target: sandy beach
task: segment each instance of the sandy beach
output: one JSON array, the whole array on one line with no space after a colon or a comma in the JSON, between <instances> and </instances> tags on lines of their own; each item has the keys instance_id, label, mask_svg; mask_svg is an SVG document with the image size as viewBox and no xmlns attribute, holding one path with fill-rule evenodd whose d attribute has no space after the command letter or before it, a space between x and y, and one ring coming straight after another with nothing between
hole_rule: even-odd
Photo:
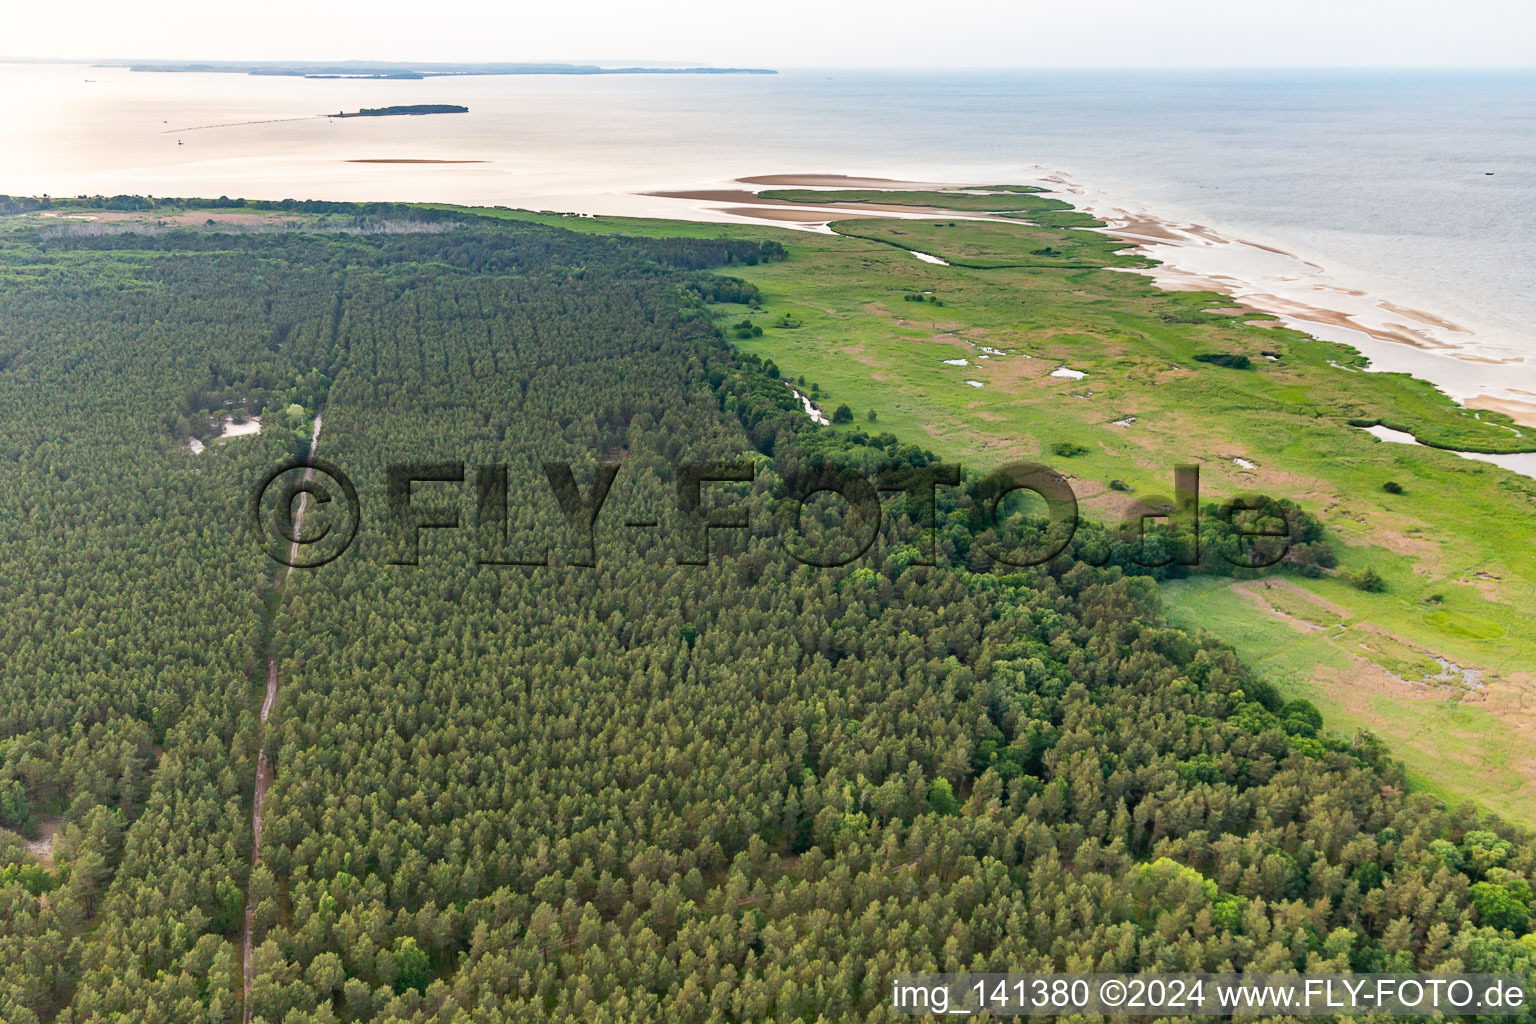
<instances>
[{"instance_id":1,"label":"sandy beach","mask_svg":"<svg viewBox=\"0 0 1536 1024\"><path fill-rule=\"evenodd\" d=\"M1502 411L1521 425L1536 426L1536 366L1527 354L1528 340L1475 330L1433 312L1383 299L1338 278L1320 263L1277 247L1228 235L1210 226L1177 222L1144 210L1126 209L1111 198L1057 175L1045 180L1060 196L1107 223L1103 231L1135 243L1139 251L1161 262L1157 267L1142 272L1169 290L1214 290L1243 306L1276 316L1287 326L1356 348L1369 359L1372 372L1404 372L1428 381L1468 408Z\"/></svg>"}]
</instances>

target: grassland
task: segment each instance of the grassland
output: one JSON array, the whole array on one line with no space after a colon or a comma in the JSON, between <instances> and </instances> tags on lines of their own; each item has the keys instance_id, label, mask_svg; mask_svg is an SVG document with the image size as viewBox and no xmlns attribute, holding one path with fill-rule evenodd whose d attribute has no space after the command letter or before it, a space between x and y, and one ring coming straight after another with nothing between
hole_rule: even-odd
<instances>
[{"instance_id":1,"label":"grassland","mask_svg":"<svg viewBox=\"0 0 1536 1024\"><path fill-rule=\"evenodd\" d=\"M1164 605L1178 624L1206 629L1238 650L1262 677L1319 705L1336 732L1369 729L1386 740L1420 787L1450 800L1472 799L1513 820L1536 826L1536 745L1529 743L1536 697L1536 639L1526 627L1536 611L1536 481L1450 452L1382 443L1350 423L1382 420L1442 447L1502 451L1536 449L1536 433L1493 413L1463 410L1423 382L1398 374L1361 373L1358 352L1283 328L1217 294L1159 291L1102 235L1070 229L1060 211L1030 212L1004 202L1014 221L862 218L835 224L839 237L775 228L476 210L482 215L553 223L579 231L773 238L789 247L788 261L733 270L764 290L765 304L749 316L764 332L737 343L818 387L825 407L847 403L856 413L850 431L878 426L979 470L1030 457L1065 471L1089 514L1115 519L1134 496L1169 493L1176 464L1199 464L1203 499L1254 492L1295 499L1323 518L1339 550L1344 574L1370 566L1386 580L1385 593L1365 593L1337 576L1256 592L1253 584L1204 579L1167 584ZM861 192L862 201L931 206L944 194ZM1244 355L1251 368L1233 369L1199 361L1200 355ZM1087 450L1068 460L1053 454L1062 441ZM950 267L919 261L908 249L945 258ZM814 191L799 201L826 202L832 195Z\"/></svg>"}]
</instances>

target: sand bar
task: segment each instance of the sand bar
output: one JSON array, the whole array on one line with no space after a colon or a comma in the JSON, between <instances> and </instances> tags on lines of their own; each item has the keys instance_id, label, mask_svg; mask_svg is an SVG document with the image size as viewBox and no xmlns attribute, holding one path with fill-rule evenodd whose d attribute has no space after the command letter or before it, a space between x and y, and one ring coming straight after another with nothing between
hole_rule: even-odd
<instances>
[{"instance_id":1,"label":"sand bar","mask_svg":"<svg viewBox=\"0 0 1536 1024\"><path fill-rule=\"evenodd\" d=\"M838 215L845 213L868 216L873 215L892 215L912 217L979 220L992 219L986 216L934 207L858 202L801 203L766 198L745 190L706 189L643 193L651 197L708 202L725 202L767 209L740 211L737 215L772 220L802 221L806 218L774 216L774 211L793 213L808 209L835 212L831 215L814 218L819 222L836 219Z\"/></svg>"},{"instance_id":2,"label":"sand bar","mask_svg":"<svg viewBox=\"0 0 1536 1024\"><path fill-rule=\"evenodd\" d=\"M764 186L801 187L895 189L925 189L953 187L944 184L873 177L858 177L839 174L819 173L802 173L798 174L772 174L739 178L739 182Z\"/></svg>"},{"instance_id":3,"label":"sand bar","mask_svg":"<svg viewBox=\"0 0 1536 1024\"><path fill-rule=\"evenodd\" d=\"M832 215L824 211L755 207L720 207L717 211L737 217L787 223L822 224L834 219L840 219L840 215Z\"/></svg>"},{"instance_id":4,"label":"sand bar","mask_svg":"<svg viewBox=\"0 0 1536 1024\"><path fill-rule=\"evenodd\" d=\"M492 162L487 160L473 159L436 159L414 158L357 158L345 160L346 163L365 164L483 164Z\"/></svg>"}]
</instances>

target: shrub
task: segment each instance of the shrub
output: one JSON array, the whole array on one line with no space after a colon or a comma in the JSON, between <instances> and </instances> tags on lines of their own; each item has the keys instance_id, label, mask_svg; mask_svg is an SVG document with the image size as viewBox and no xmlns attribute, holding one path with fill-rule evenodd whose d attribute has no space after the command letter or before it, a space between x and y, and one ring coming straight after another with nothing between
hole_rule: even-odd
<instances>
[{"instance_id":1,"label":"shrub","mask_svg":"<svg viewBox=\"0 0 1536 1024\"><path fill-rule=\"evenodd\" d=\"M1286 561L1295 567L1301 575L1311 578L1319 578L1324 575L1324 570L1335 567L1337 563L1337 556L1332 546L1324 540L1299 543L1292 546L1286 557Z\"/></svg>"},{"instance_id":2,"label":"shrub","mask_svg":"<svg viewBox=\"0 0 1536 1024\"><path fill-rule=\"evenodd\" d=\"M1404 493L1404 489L1400 483L1390 480L1382 484L1382 490L1387 493L1396 495Z\"/></svg>"},{"instance_id":3,"label":"shrub","mask_svg":"<svg viewBox=\"0 0 1536 1024\"><path fill-rule=\"evenodd\" d=\"M877 422L877 412L872 407L867 413L867 420L870 422Z\"/></svg>"},{"instance_id":4,"label":"shrub","mask_svg":"<svg viewBox=\"0 0 1536 1024\"><path fill-rule=\"evenodd\" d=\"M845 404L840 404L834 411L830 421L835 424L844 424L853 422L853 414L849 406Z\"/></svg>"},{"instance_id":5,"label":"shrub","mask_svg":"<svg viewBox=\"0 0 1536 1024\"><path fill-rule=\"evenodd\" d=\"M1063 441L1057 443L1053 448L1054 453L1060 457L1071 458L1088 454L1091 450L1085 446L1071 442Z\"/></svg>"},{"instance_id":6,"label":"shrub","mask_svg":"<svg viewBox=\"0 0 1536 1024\"><path fill-rule=\"evenodd\" d=\"M1116 491L1129 493L1135 489L1132 486L1123 480L1118 479L1114 479L1109 482L1109 488Z\"/></svg>"},{"instance_id":7,"label":"shrub","mask_svg":"<svg viewBox=\"0 0 1536 1024\"><path fill-rule=\"evenodd\" d=\"M1350 576L1350 581L1357 589L1371 593L1381 593L1387 589L1385 580L1373 568L1367 568Z\"/></svg>"}]
</instances>

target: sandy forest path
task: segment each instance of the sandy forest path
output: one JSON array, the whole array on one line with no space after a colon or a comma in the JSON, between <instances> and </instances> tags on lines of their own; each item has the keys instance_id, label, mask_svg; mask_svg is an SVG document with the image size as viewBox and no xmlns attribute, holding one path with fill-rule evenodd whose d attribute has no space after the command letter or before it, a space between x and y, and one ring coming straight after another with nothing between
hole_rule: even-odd
<instances>
[{"instance_id":1,"label":"sandy forest path","mask_svg":"<svg viewBox=\"0 0 1536 1024\"><path fill-rule=\"evenodd\" d=\"M276 653L269 651L265 694L259 715L257 772L255 779L251 822L253 843L251 864L253 871L260 861L262 827L261 816L265 797L271 782L272 774L264 746L264 727L273 709L278 693L279 682ZM247 890L247 904L242 932L243 1024L251 1024L253 1013L251 1002L252 974L252 926L254 907ZM279 586L293 571L292 563L297 562L299 543L296 539L290 549L287 567L278 571L273 587ZM294 518L292 537L300 537L303 519L309 495L301 492ZM314 456L322 424L322 413L316 412L309 449L310 458ZM313 468L305 470L303 479L306 483L313 478Z\"/></svg>"}]
</instances>

